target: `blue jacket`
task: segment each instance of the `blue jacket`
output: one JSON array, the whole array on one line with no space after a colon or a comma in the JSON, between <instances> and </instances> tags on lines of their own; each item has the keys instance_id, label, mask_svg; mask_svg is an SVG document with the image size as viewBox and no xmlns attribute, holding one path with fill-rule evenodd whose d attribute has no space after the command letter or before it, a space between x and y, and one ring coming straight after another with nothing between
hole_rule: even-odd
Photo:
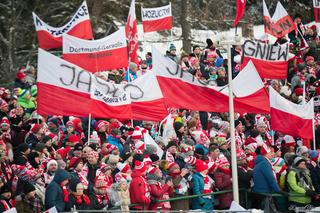
<instances>
[{"instance_id":1,"label":"blue jacket","mask_svg":"<svg viewBox=\"0 0 320 213\"><path fill-rule=\"evenodd\" d=\"M196 198L195 197L192 201L192 209L211 210L213 210L213 204L214 200L212 199L200 197ZM192 177L193 187L193 195L203 194L204 186L204 179L202 175L200 173L196 172Z\"/></svg>"},{"instance_id":2,"label":"blue jacket","mask_svg":"<svg viewBox=\"0 0 320 213\"><path fill-rule=\"evenodd\" d=\"M280 189L274 176L271 165L266 158L261 155L258 155L255 160L255 164L253 172L253 177L254 185L253 190L254 192L265 193L270 193L275 192L279 193Z\"/></svg>"},{"instance_id":3,"label":"blue jacket","mask_svg":"<svg viewBox=\"0 0 320 213\"><path fill-rule=\"evenodd\" d=\"M120 155L124 154L123 153L123 146L120 140L120 139L112 137L113 136L109 135L107 140L109 144L110 143L112 145L117 146L118 150L120 151Z\"/></svg>"},{"instance_id":4,"label":"blue jacket","mask_svg":"<svg viewBox=\"0 0 320 213\"><path fill-rule=\"evenodd\" d=\"M66 180L70 178L70 174L67 171L63 170L58 170L55 175L52 181L47 187L45 193L45 205L46 209L49 209L55 206L58 212L61 212L65 211L66 203L64 202L64 198L63 191L60 185L62 181Z\"/></svg>"},{"instance_id":5,"label":"blue jacket","mask_svg":"<svg viewBox=\"0 0 320 213\"><path fill-rule=\"evenodd\" d=\"M128 72L126 72L124 79L124 80L128 82L133 82L131 81L137 79L138 75L137 77L137 73L134 73L130 68Z\"/></svg>"}]
</instances>

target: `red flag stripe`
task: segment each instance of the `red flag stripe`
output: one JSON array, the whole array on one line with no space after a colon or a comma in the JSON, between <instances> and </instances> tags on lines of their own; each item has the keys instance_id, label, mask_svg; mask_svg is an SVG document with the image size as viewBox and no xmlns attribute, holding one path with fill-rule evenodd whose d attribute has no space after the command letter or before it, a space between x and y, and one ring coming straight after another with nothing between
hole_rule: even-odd
<instances>
[{"instance_id":1,"label":"red flag stripe","mask_svg":"<svg viewBox=\"0 0 320 213\"><path fill-rule=\"evenodd\" d=\"M141 22L143 23L143 28L144 32L150 32L157 31L168 30L172 29L172 16L171 16L169 17L168 17L156 20L145 21Z\"/></svg>"}]
</instances>

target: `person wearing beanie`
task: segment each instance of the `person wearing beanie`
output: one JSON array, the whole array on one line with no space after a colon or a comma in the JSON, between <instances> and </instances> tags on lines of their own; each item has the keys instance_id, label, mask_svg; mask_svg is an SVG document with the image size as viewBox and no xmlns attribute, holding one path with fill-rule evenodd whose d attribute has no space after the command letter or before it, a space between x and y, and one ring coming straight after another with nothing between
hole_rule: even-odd
<instances>
[{"instance_id":1,"label":"person wearing beanie","mask_svg":"<svg viewBox=\"0 0 320 213\"><path fill-rule=\"evenodd\" d=\"M147 183L146 180L147 166L142 162L136 160L134 163L134 169L131 176L132 178L132 182L131 180L129 189L130 193L130 199L132 203L137 203L142 204L139 206L134 206L133 209L136 210L148 210L151 202L150 193L150 187Z\"/></svg>"},{"instance_id":2,"label":"person wearing beanie","mask_svg":"<svg viewBox=\"0 0 320 213\"><path fill-rule=\"evenodd\" d=\"M104 176L100 175L98 175L95 179L93 189L93 193L91 193L89 194L91 202L92 208L97 210L101 210L107 207L109 202L108 188L108 184L105 180Z\"/></svg>"},{"instance_id":3,"label":"person wearing beanie","mask_svg":"<svg viewBox=\"0 0 320 213\"><path fill-rule=\"evenodd\" d=\"M170 195L172 195L174 190L173 189L173 183L171 178L167 179L164 183L163 179L163 175L161 171L158 167L154 166L153 166L148 169L147 174L147 183L148 183L150 187L150 191L151 199L152 201L169 199ZM151 202L149 209L150 210L155 210L160 209L165 211L171 209L170 202L160 202L162 203Z\"/></svg>"},{"instance_id":4,"label":"person wearing beanie","mask_svg":"<svg viewBox=\"0 0 320 213\"><path fill-rule=\"evenodd\" d=\"M202 51L199 45L194 45L192 48L192 53L188 56L191 57L195 57L199 62L201 58L201 51Z\"/></svg>"},{"instance_id":5,"label":"person wearing beanie","mask_svg":"<svg viewBox=\"0 0 320 213\"><path fill-rule=\"evenodd\" d=\"M311 176L313 185L314 185L315 189L318 194L320 194L320 162L318 158L317 162L317 166L310 171Z\"/></svg>"},{"instance_id":6,"label":"person wearing beanie","mask_svg":"<svg viewBox=\"0 0 320 213\"><path fill-rule=\"evenodd\" d=\"M57 161L52 159L53 160L48 161L47 166L47 173L46 171L43 175L44 182L46 186L50 184L53 179L55 174L58 169L58 165Z\"/></svg>"},{"instance_id":7,"label":"person wearing beanie","mask_svg":"<svg viewBox=\"0 0 320 213\"><path fill-rule=\"evenodd\" d=\"M83 185L85 189L87 189L89 184L89 183L86 177L83 175L82 170L84 166L84 164L82 158L74 157L69 161L68 168L69 172L72 179L79 179L79 180Z\"/></svg>"},{"instance_id":8,"label":"person wearing beanie","mask_svg":"<svg viewBox=\"0 0 320 213\"><path fill-rule=\"evenodd\" d=\"M177 122L177 121L173 123L173 125L176 135L180 142L181 140L182 142L183 137L184 139L185 132L185 128L183 123L181 122Z\"/></svg>"},{"instance_id":9,"label":"person wearing beanie","mask_svg":"<svg viewBox=\"0 0 320 213\"><path fill-rule=\"evenodd\" d=\"M69 186L69 188L71 192L69 195L68 201L66 205L65 211L71 211L71 209L75 207L78 210L90 210L91 208L91 203L89 197L84 192L85 189L83 185L80 181L79 179L70 179Z\"/></svg>"},{"instance_id":10,"label":"person wearing beanie","mask_svg":"<svg viewBox=\"0 0 320 213\"><path fill-rule=\"evenodd\" d=\"M129 69L126 73L124 79L124 81L128 82L132 82L134 80L138 78L137 71L138 71L138 67L136 63L132 62L130 62L129 65Z\"/></svg>"},{"instance_id":11,"label":"person wearing beanie","mask_svg":"<svg viewBox=\"0 0 320 213\"><path fill-rule=\"evenodd\" d=\"M115 181L119 182L119 180L123 179L127 181L128 183L132 180L131 176L132 172L130 165L127 163L123 163L119 162L117 165L117 169L120 171L115 175Z\"/></svg>"},{"instance_id":12,"label":"person wearing beanie","mask_svg":"<svg viewBox=\"0 0 320 213\"><path fill-rule=\"evenodd\" d=\"M212 179L208 176L208 167L207 163L199 159L197 159L195 166L196 172L192 177L193 188L192 189L193 195L206 194L208 194L207 196L199 197L192 199L192 209L197 210L209 211L213 210L213 202L214 204L213 196L209 195L211 192L212 194L213 183L214 183Z\"/></svg>"},{"instance_id":13,"label":"person wearing beanie","mask_svg":"<svg viewBox=\"0 0 320 213\"><path fill-rule=\"evenodd\" d=\"M69 193L66 185L67 185L69 181L70 175L67 171L63 170L58 170L55 175L52 181L47 187L45 193L45 208L48 209L55 207L59 213L65 211L66 205L68 203L69 199Z\"/></svg>"},{"instance_id":14,"label":"person wearing beanie","mask_svg":"<svg viewBox=\"0 0 320 213\"><path fill-rule=\"evenodd\" d=\"M160 160L159 156L156 154L152 154L149 156L152 162L152 165L155 166L159 166Z\"/></svg>"},{"instance_id":15,"label":"person wearing beanie","mask_svg":"<svg viewBox=\"0 0 320 213\"><path fill-rule=\"evenodd\" d=\"M172 43L171 43L169 47L169 49L166 54L166 56L172 60L173 61L177 63L178 63L178 59L176 53L177 50L175 45Z\"/></svg>"},{"instance_id":16,"label":"person wearing beanie","mask_svg":"<svg viewBox=\"0 0 320 213\"><path fill-rule=\"evenodd\" d=\"M263 193L280 193L281 191L279 187L270 161L271 157L272 157L270 148L264 143L263 142L262 146L258 147L256 151L258 154L255 160L255 164L253 172L253 179L254 185L253 190L254 192ZM252 207L259 209L264 209L263 202L265 200L265 196L259 195L260 196L255 196L254 201L254 206Z\"/></svg>"},{"instance_id":17,"label":"person wearing beanie","mask_svg":"<svg viewBox=\"0 0 320 213\"><path fill-rule=\"evenodd\" d=\"M122 155L124 150L122 141L124 142L122 138L121 137L121 133L119 129L117 128L115 128L111 130L110 134L107 139L107 142L112 145L116 146L120 152L120 155Z\"/></svg>"},{"instance_id":18,"label":"person wearing beanie","mask_svg":"<svg viewBox=\"0 0 320 213\"><path fill-rule=\"evenodd\" d=\"M227 158L230 163L231 161L231 154L229 150L229 145L226 139L226 137L217 137L215 141L215 142L219 147L219 149L220 153L221 153Z\"/></svg>"},{"instance_id":19,"label":"person wearing beanie","mask_svg":"<svg viewBox=\"0 0 320 213\"><path fill-rule=\"evenodd\" d=\"M248 189L250 188L251 183L250 183L253 177L253 171L248 169L247 162L247 157L245 151L241 150L243 149L238 149L236 150L237 164L238 180L239 188L243 188ZM240 203L238 203L242 206L245 206L246 199L245 198L245 194L244 192L240 192L239 195Z\"/></svg>"},{"instance_id":20,"label":"person wearing beanie","mask_svg":"<svg viewBox=\"0 0 320 213\"><path fill-rule=\"evenodd\" d=\"M80 139L76 134L73 134L69 135L69 136L67 140L66 145L67 146L73 147L78 143L80 143Z\"/></svg>"},{"instance_id":21,"label":"person wearing beanie","mask_svg":"<svg viewBox=\"0 0 320 213\"><path fill-rule=\"evenodd\" d=\"M311 204L312 200L312 198L319 198L319 196L314 187L312 181L309 171L306 165L306 161L303 157L297 156L298 157L294 158L292 167L289 172L287 176L287 181L289 192L292 193L302 195L300 196L291 196L289 195L288 199L290 205L300 207L305 206Z\"/></svg>"},{"instance_id":22,"label":"person wearing beanie","mask_svg":"<svg viewBox=\"0 0 320 213\"><path fill-rule=\"evenodd\" d=\"M105 163L100 163L99 158L99 153L95 151L92 151L87 154L87 162L84 166L82 170L82 174L86 177L89 183L89 188L93 186L94 185L94 181L96 177L97 172L104 164Z\"/></svg>"},{"instance_id":23,"label":"person wearing beanie","mask_svg":"<svg viewBox=\"0 0 320 213\"><path fill-rule=\"evenodd\" d=\"M42 202L40 198L36 193L36 188L30 183L26 181L23 181L23 193L20 195L16 197L16 205L15 207L18 213L19 212L29 213L42 212L43 210L43 206Z\"/></svg>"},{"instance_id":24,"label":"person wearing beanie","mask_svg":"<svg viewBox=\"0 0 320 213\"><path fill-rule=\"evenodd\" d=\"M72 156L76 157L81 158L82 154L82 151L84 147L81 143L76 143L74 146L73 151L72 149L73 153L72 151Z\"/></svg>"},{"instance_id":25,"label":"person wearing beanie","mask_svg":"<svg viewBox=\"0 0 320 213\"><path fill-rule=\"evenodd\" d=\"M49 118L47 123L48 125L48 130L52 133L56 135L59 135L60 134L60 130L59 127L61 122L59 118L55 116L50 118Z\"/></svg>"},{"instance_id":26,"label":"person wearing beanie","mask_svg":"<svg viewBox=\"0 0 320 213\"><path fill-rule=\"evenodd\" d=\"M26 164L28 161L28 155L29 155L31 151L28 144L24 143L20 144L17 148L16 152L14 154L14 159L13 163L19 165L26 165Z\"/></svg>"},{"instance_id":27,"label":"person wearing beanie","mask_svg":"<svg viewBox=\"0 0 320 213\"><path fill-rule=\"evenodd\" d=\"M11 185L7 184L8 185L3 185L0 190L0 212L4 212L9 210L14 207L15 200L12 197Z\"/></svg>"},{"instance_id":28,"label":"person wearing beanie","mask_svg":"<svg viewBox=\"0 0 320 213\"><path fill-rule=\"evenodd\" d=\"M56 153L55 159L58 160L62 160L66 159L66 158L71 150L70 146L69 146L65 148L63 147L57 150Z\"/></svg>"},{"instance_id":29,"label":"person wearing beanie","mask_svg":"<svg viewBox=\"0 0 320 213\"><path fill-rule=\"evenodd\" d=\"M107 142L108 133L107 131L109 128L109 122L104 120L101 120L97 121L94 125L95 130L96 130L98 135L100 139L102 144Z\"/></svg>"},{"instance_id":30,"label":"person wearing beanie","mask_svg":"<svg viewBox=\"0 0 320 213\"><path fill-rule=\"evenodd\" d=\"M176 142L177 141L169 141L168 145L166 147L167 150L166 151L165 159L170 162L174 162L175 160L176 155L178 150L178 146Z\"/></svg>"},{"instance_id":31,"label":"person wearing beanie","mask_svg":"<svg viewBox=\"0 0 320 213\"><path fill-rule=\"evenodd\" d=\"M36 144L40 142L44 135L44 131L41 125L42 124L32 124L30 130L30 131L26 137L25 143L26 142L30 147L34 147Z\"/></svg>"}]
</instances>

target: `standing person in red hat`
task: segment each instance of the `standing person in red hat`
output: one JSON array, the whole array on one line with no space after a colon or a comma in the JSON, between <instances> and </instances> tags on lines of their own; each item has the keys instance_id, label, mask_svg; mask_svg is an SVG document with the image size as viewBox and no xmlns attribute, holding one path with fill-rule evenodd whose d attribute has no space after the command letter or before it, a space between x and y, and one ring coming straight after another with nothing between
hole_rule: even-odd
<instances>
[{"instance_id":1,"label":"standing person in red hat","mask_svg":"<svg viewBox=\"0 0 320 213\"><path fill-rule=\"evenodd\" d=\"M213 181L208 175L208 164L203 161L199 159L197 159L195 166L197 172L192 176L192 180L193 186L192 190L194 195L207 194L209 194L206 196L198 197L192 200L192 209L199 210L204 210L208 211L209 210L213 210L213 204L214 202L212 194L211 196L213 185Z\"/></svg>"},{"instance_id":2,"label":"standing person in red hat","mask_svg":"<svg viewBox=\"0 0 320 213\"><path fill-rule=\"evenodd\" d=\"M142 162L136 160L134 164L135 166L131 176L132 176L132 180L130 183L130 188L129 186L131 203L138 204L140 205L138 206L131 207L135 210L148 210L151 201L150 196L150 186L147 184L146 179L147 166Z\"/></svg>"}]
</instances>

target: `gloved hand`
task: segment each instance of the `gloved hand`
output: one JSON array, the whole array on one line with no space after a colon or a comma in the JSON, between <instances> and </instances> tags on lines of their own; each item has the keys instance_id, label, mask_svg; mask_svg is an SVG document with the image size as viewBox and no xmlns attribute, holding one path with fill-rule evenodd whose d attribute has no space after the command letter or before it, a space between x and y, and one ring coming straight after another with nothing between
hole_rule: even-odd
<instances>
[{"instance_id":1,"label":"gloved hand","mask_svg":"<svg viewBox=\"0 0 320 213\"><path fill-rule=\"evenodd\" d=\"M317 192L316 192L312 190L306 190L306 193L304 193L308 196L312 197L317 195Z\"/></svg>"}]
</instances>

